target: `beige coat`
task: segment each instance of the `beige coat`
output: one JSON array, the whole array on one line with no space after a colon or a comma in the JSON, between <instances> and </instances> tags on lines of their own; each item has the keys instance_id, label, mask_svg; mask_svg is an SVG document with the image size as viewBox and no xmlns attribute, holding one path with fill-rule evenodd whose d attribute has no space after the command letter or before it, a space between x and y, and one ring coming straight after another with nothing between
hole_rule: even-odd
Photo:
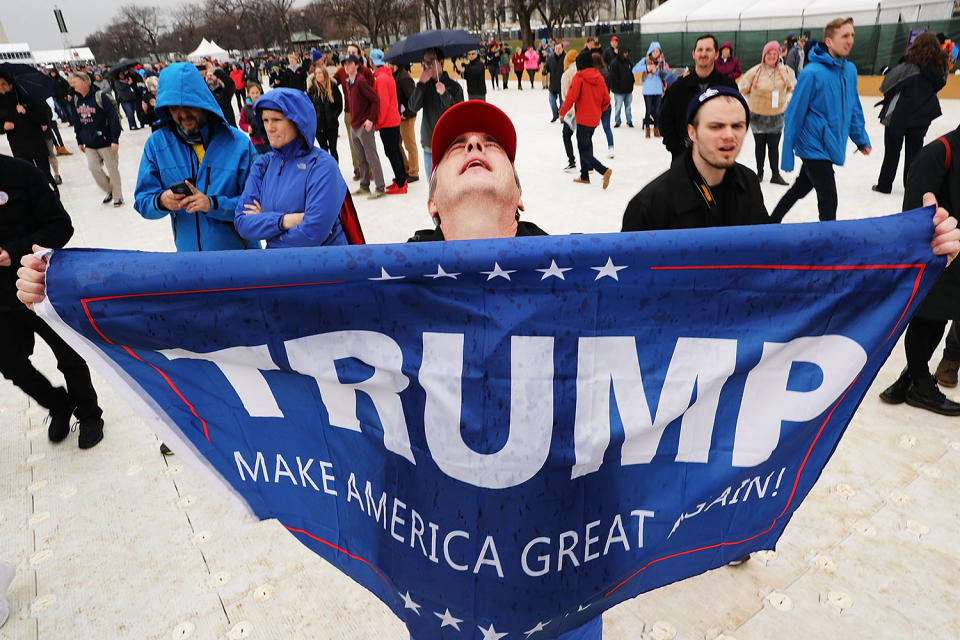
<instances>
[{"instance_id":1,"label":"beige coat","mask_svg":"<svg viewBox=\"0 0 960 640\"><path fill-rule=\"evenodd\" d=\"M794 71L785 64L778 63L776 67L767 67L761 63L748 70L739 80L739 87L742 94L746 97L752 113L769 116L780 115L784 113L796 83L796 77ZM778 91L778 107L773 107L773 91Z\"/></svg>"}]
</instances>

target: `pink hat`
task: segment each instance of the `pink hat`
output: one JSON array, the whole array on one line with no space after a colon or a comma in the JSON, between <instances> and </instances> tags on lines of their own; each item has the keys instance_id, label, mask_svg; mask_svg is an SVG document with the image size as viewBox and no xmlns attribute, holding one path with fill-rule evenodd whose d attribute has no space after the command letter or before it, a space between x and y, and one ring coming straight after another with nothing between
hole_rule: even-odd
<instances>
[{"instance_id":1,"label":"pink hat","mask_svg":"<svg viewBox=\"0 0 960 640\"><path fill-rule=\"evenodd\" d=\"M761 58L761 62L762 62L769 50L774 50L780 53L780 45L778 41L770 41L764 46L763 51Z\"/></svg>"}]
</instances>

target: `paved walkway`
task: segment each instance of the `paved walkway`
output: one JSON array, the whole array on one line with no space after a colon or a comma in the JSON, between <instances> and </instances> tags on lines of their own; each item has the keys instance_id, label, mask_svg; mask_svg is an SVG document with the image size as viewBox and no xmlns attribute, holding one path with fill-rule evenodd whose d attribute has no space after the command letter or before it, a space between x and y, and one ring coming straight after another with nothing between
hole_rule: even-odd
<instances>
[{"instance_id":1,"label":"paved walkway","mask_svg":"<svg viewBox=\"0 0 960 640\"><path fill-rule=\"evenodd\" d=\"M240 515L223 496L209 489L175 457L161 457L156 438L97 374L93 375L105 409L106 439L92 451L77 450L75 433L59 446L47 442L43 411L5 380L0 386L0 557L16 564L18 572L10 590L11 618L0 631L0 639L119 638L405 639L405 629L381 603L310 552L273 521L255 522ZM743 567L728 567L648 593L612 609L605 616L605 637L610 640L876 638L960 638L960 422L910 408L883 406L875 396L904 366L900 347L882 371L815 488L786 529L776 552L759 553ZM561 169L560 131L547 123L544 92L493 94L492 99L515 115L522 134L519 169L528 203L541 202L547 206L528 207L527 217L555 232L615 229L626 200L664 165L666 154L656 140L644 141L641 129L619 129L613 183L608 191L571 184ZM122 138L126 208L102 207L79 154L64 160L64 200L78 230L72 245L172 250L168 223L142 221L131 208L138 156L147 132L132 132ZM370 241L399 241L427 222L423 179L405 196L358 204ZM880 149L871 158L854 157L840 173L841 218L898 210L900 194L884 197L868 191L880 163ZM930 137L941 134L959 120L960 103L948 102ZM60 379L50 352L39 344L34 362L53 379ZM816 205L810 198L787 220L813 220ZM783 192L765 183L768 206ZM868 114L873 139L883 140L875 119ZM750 137L740 160L752 167ZM532 148L549 145L550 163ZM341 137L341 159L350 156ZM349 160L340 163L349 177Z\"/></svg>"}]
</instances>

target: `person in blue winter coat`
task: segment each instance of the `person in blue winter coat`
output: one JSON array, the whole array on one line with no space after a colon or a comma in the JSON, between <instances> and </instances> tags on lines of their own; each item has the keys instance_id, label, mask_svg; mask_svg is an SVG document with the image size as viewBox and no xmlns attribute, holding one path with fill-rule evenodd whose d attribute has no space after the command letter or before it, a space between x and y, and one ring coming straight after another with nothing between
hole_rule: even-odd
<instances>
[{"instance_id":1,"label":"person in blue winter coat","mask_svg":"<svg viewBox=\"0 0 960 640\"><path fill-rule=\"evenodd\" d=\"M851 139L863 155L869 155L871 148L857 89L857 68L846 59L854 43L853 18L841 18L831 21L825 28L823 44L818 44L810 51L809 60L799 78L784 117L782 170L793 171L796 155L803 160L799 176L771 213L773 222L780 222L794 204L815 188L817 194L820 221L836 220L837 196L833 165L843 166L845 160L847 138Z\"/></svg>"},{"instance_id":2,"label":"person in blue winter coat","mask_svg":"<svg viewBox=\"0 0 960 640\"><path fill-rule=\"evenodd\" d=\"M258 242L244 240L233 227L234 213L248 176L255 150L246 135L226 122L219 106L196 67L189 63L175 63L166 68L160 73L156 104L159 124L146 143L141 160L135 195L135 209L146 219L157 219L170 216L177 251L197 251L259 248Z\"/></svg>"},{"instance_id":3,"label":"person in blue winter coat","mask_svg":"<svg viewBox=\"0 0 960 640\"><path fill-rule=\"evenodd\" d=\"M316 131L316 111L311 101L303 91L279 87L267 93L255 103L256 118L261 121L273 151L257 157L236 208L234 223L241 236L251 241L266 240L266 248L305 247L348 244L339 219L340 209L347 192L347 186L340 173L338 164L328 152L313 145Z\"/></svg>"}]
</instances>

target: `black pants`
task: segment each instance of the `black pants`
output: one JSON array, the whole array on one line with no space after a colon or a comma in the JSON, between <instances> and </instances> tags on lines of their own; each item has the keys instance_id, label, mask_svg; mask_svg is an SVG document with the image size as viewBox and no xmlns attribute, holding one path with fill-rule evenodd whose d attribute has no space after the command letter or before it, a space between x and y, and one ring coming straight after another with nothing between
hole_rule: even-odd
<instances>
[{"instance_id":1,"label":"black pants","mask_svg":"<svg viewBox=\"0 0 960 640\"><path fill-rule=\"evenodd\" d=\"M905 186L908 171L914 159L923 146L923 141L927 131L928 127L897 128L887 126L884 132L884 155L877 185L878 189L883 192L890 192L898 167L901 149L906 141L903 177L903 182Z\"/></svg>"},{"instance_id":2,"label":"black pants","mask_svg":"<svg viewBox=\"0 0 960 640\"><path fill-rule=\"evenodd\" d=\"M953 321L946 338L946 342L943 354L943 359L960 362L960 329L958 329L957 321Z\"/></svg>"},{"instance_id":3,"label":"black pants","mask_svg":"<svg viewBox=\"0 0 960 640\"><path fill-rule=\"evenodd\" d=\"M325 132L318 130L316 135L316 139L319 146L330 154L335 160L339 160L337 152L337 140L338 136L336 130L330 133Z\"/></svg>"},{"instance_id":4,"label":"black pants","mask_svg":"<svg viewBox=\"0 0 960 640\"><path fill-rule=\"evenodd\" d=\"M812 190L816 190L818 203L819 219L823 221L832 221L836 219L837 202L837 194L833 166L829 160L822 160L804 159L797 179L780 200L771 214L771 219L775 222L780 222L793 205Z\"/></svg>"},{"instance_id":5,"label":"black pants","mask_svg":"<svg viewBox=\"0 0 960 640\"><path fill-rule=\"evenodd\" d=\"M527 73L529 78L530 83L530 87L531 89L535 88L534 83L535 75L537 71L536 69L527 69Z\"/></svg>"},{"instance_id":6,"label":"black pants","mask_svg":"<svg viewBox=\"0 0 960 640\"><path fill-rule=\"evenodd\" d=\"M499 67L496 66L492 67L486 67L491 77L491 85L493 89L499 88Z\"/></svg>"},{"instance_id":7,"label":"black pants","mask_svg":"<svg viewBox=\"0 0 960 640\"><path fill-rule=\"evenodd\" d=\"M400 139L399 126L382 128L379 131L384 150L392 169L394 176L394 182L400 187L404 186L407 181L407 174L403 162L403 158L400 146Z\"/></svg>"},{"instance_id":8,"label":"black pants","mask_svg":"<svg viewBox=\"0 0 960 640\"><path fill-rule=\"evenodd\" d=\"M769 158L769 163L772 175L775 176L779 175L779 153L778 149L781 136L781 132L761 134L754 133L755 145L755 152L757 171L758 175L763 174L764 164L764 156L766 151Z\"/></svg>"},{"instance_id":9,"label":"black pants","mask_svg":"<svg viewBox=\"0 0 960 640\"><path fill-rule=\"evenodd\" d=\"M915 316L910 322L906 330L904 340L907 362L907 370L912 380L916 381L931 377L928 364L943 335L947 321L931 319Z\"/></svg>"},{"instance_id":10,"label":"black pants","mask_svg":"<svg viewBox=\"0 0 960 640\"><path fill-rule=\"evenodd\" d=\"M246 96L246 92L245 88L235 89L235 96L237 103L239 112L243 112L244 103Z\"/></svg>"},{"instance_id":11,"label":"black pants","mask_svg":"<svg viewBox=\"0 0 960 640\"><path fill-rule=\"evenodd\" d=\"M485 101L485 93L481 94L476 94L468 93L468 100L474 100Z\"/></svg>"},{"instance_id":12,"label":"black pants","mask_svg":"<svg viewBox=\"0 0 960 640\"><path fill-rule=\"evenodd\" d=\"M102 414L91 379L89 370L84 360L45 323L36 314L25 311L0 311L0 325L3 329L0 333L0 374L11 381L47 410L64 408L66 402L74 406L74 415L81 420L100 418ZM48 345L56 357L57 367L63 374L67 387L66 394L62 388L53 387L49 380L34 367L29 359L33 352L35 341L35 335L39 335Z\"/></svg>"},{"instance_id":13,"label":"black pants","mask_svg":"<svg viewBox=\"0 0 960 640\"><path fill-rule=\"evenodd\" d=\"M564 122L562 125L562 132L563 142L569 165L575 166L576 164L573 149L572 139L574 135L573 129Z\"/></svg>"},{"instance_id":14,"label":"black pants","mask_svg":"<svg viewBox=\"0 0 960 640\"><path fill-rule=\"evenodd\" d=\"M522 70L518 71L515 70L516 78L517 76L518 88L520 90L522 90L522 84L523 72Z\"/></svg>"},{"instance_id":15,"label":"black pants","mask_svg":"<svg viewBox=\"0 0 960 640\"><path fill-rule=\"evenodd\" d=\"M589 175L591 170L595 170L602 175L607 171L607 167L603 165L595 157L593 153L593 148L592 137L596 127L590 127L578 124L576 127L576 134L581 163L580 170L580 177L584 180L589 180Z\"/></svg>"},{"instance_id":16,"label":"black pants","mask_svg":"<svg viewBox=\"0 0 960 640\"><path fill-rule=\"evenodd\" d=\"M643 94L645 106L645 114L643 122L643 127L653 126L659 129L660 117L660 109L662 96L657 94Z\"/></svg>"}]
</instances>

